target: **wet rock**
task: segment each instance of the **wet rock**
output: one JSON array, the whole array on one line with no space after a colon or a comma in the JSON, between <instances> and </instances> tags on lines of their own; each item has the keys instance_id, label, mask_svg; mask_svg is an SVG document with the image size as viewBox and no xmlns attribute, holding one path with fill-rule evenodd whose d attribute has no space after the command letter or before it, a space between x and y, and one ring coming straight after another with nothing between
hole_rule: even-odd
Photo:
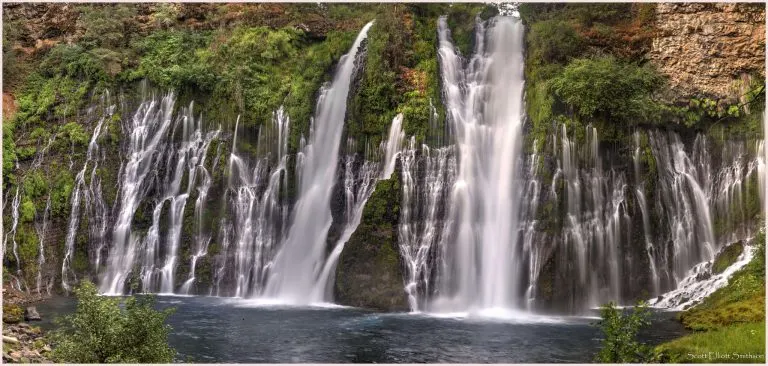
<instances>
[{"instance_id":1,"label":"wet rock","mask_svg":"<svg viewBox=\"0 0 768 366\"><path fill-rule=\"evenodd\" d=\"M30 321L37 321L41 320L41 316L40 315L34 306L30 306L25 309L25 313L24 316L25 320Z\"/></svg>"},{"instance_id":2,"label":"wet rock","mask_svg":"<svg viewBox=\"0 0 768 366\"><path fill-rule=\"evenodd\" d=\"M703 281L708 279L711 277L711 273L709 271L705 271L698 274L697 273L696 280L699 281Z\"/></svg>"}]
</instances>

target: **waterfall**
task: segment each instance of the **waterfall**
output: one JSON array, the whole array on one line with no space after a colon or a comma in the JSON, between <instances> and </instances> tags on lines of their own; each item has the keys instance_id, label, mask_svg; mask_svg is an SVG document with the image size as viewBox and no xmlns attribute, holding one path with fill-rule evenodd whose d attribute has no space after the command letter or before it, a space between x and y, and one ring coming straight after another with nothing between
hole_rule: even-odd
<instances>
[{"instance_id":1,"label":"waterfall","mask_svg":"<svg viewBox=\"0 0 768 366\"><path fill-rule=\"evenodd\" d=\"M389 131L388 139L382 142L379 149L384 158L382 162L377 162L378 158L369 159L365 158L360 166L356 169L357 155L346 155L344 165L344 178L343 183L346 208L345 206L343 228L340 238L337 240L323 266L317 281L313 288L311 298L311 302L328 302L333 300L332 287L339 258L347 242L360 224L366 203L374 191L379 179L390 179L395 169L396 159L400 154L404 137L402 129L403 115L399 114L394 117ZM349 141L347 151L354 151L354 141Z\"/></svg>"},{"instance_id":2,"label":"waterfall","mask_svg":"<svg viewBox=\"0 0 768 366\"><path fill-rule=\"evenodd\" d=\"M602 159L598 151L598 130L588 125L586 129L587 144L586 149L580 151L577 144L569 138L566 126L561 124L561 155L558 161L558 167L565 184L566 209L562 237L561 249L565 255L561 256L558 264L569 274L567 281L567 290L571 293L569 307L573 310L598 306L610 300L619 301L621 290L620 275L622 271L620 251L622 243L629 241L628 229L630 225L630 218L626 208L626 197L627 183L623 173L612 170L605 172L602 168Z\"/></svg>"},{"instance_id":3,"label":"waterfall","mask_svg":"<svg viewBox=\"0 0 768 366\"><path fill-rule=\"evenodd\" d=\"M305 148L302 164L297 170L299 178L298 199L292 213L291 222L287 237L274 261L274 265L270 270L265 295L269 297L274 297L286 302L300 304L308 302L313 287L322 268L328 230L332 222L330 207L330 199L335 182L339 151L348 95L350 89L352 77L356 69L355 62L360 51L362 42L367 38L367 33L374 22L367 23L358 35L350 51L341 58L331 85L323 89L317 103L317 109L309 142Z\"/></svg>"},{"instance_id":4,"label":"waterfall","mask_svg":"<svg viewBox=\"0 0 768 366\"><path fill-rule=\"evenodd\" d=\"M402 194L398 232L399 251L406 268L405 289L408 295L409 304L412 311L425 310L419 299L429 294L432 281L430 263L440 239L442 228L442 215L450 185L455 175L455 160L452 146L432 150L426 145L422 146L420 156L417 157L416 139L412 136L408 146L401 155L401 178Z\"/></svg>"},{"instance_id":5,"label":"waterfall","mask_svg":"<svg viewBox=\"0 0 768 366\"><path fill-rule=\"evenodd\" d=\"M97 141L101 135L105 121L111 119L115 109L115 105L110 105L109 93L105 93L102 97L101 104L106 106L104 112L97 122L87 148L86 157L83 167L76 175L71 197L71 208L65 241L65 253L63 258L61 275L63 288L69 293L72 283L76 280L76 276L71 267L74 256L75 240L79 226L81 200L84 195L86 199L86 207L93 208L89 214L89 221L94 228L98 226L96 235L91 235L91 243L98 243L97 258L93 269L98 270L100 263L100 255L107 229L106 206L101 195L101 179L97 177L97 172L100 148ZM92 166L90 184L87 190L85 187L85 175L90 163Z\"/></svg>"},{"instance_id":6,"label":"waterfall","mask_svg":"<svg viewBox=\"0 0 768 366\"><path fill-rule=\"evenodd\" d=\"M336 242L324 265L317 282L312 289L311 302L332 301L332 285L338 260L346 243L360 224L366 202L373 192L380 174L378 162L364 161L355 174L355 155L349 155L345 158L344 181L344 192L346 205L343 229L340 237Z\"/></svg>"},{"instance_id":7,"label":"waterfall","mask_svg":"<svg viewBox=\"0 0 768 366\"><path fill-rule=\"evenodd\" d=\"M210 174L205 168L205 160L207 152L207 146L198 168L202 175L202 181L198 189L198 194L194 208L195 225L197 232L194 240L196 249L190 260L190 271L187 279L181 287L180 292L184 294L190 294L190 289L196 279L195 274L197 261L201 258L206 256L211 239L210 235L206 234L203 229L203 215L206 201L208 198L208 193L212 184L212 179ZM216 170L216 163L218 160L218 155L221 149L217 149L217 155L214 160L214 165L212 170Z\"/></svg>"},{"instance_id":8,"label":"waterfall","mask_svg":"<svg viewBox=\"0 0 768 366\"><path fill-rule=\"evenodd\" d=\"M50 194L46 201L46 206L39 221L35 219L35 227L38 237L38 272L36 278L36 290L39 295L41 292L43 267L46 261L45 258L45 239L48 227L48 222L51 203Z\"/></svg>"},{"instance_id":9,"label":"waterfall","mask_svg":"<svg viewBox=\"0 0 768 366\"><path fill-rule=\"evenodd\" d=\"M652 239L652 234L650 225L649 210L647 201L644 193L645 187L645 183L641 177L641 154L640 135L639 131L635 131L633 135L635 146L633 157L635 184L636 182L635 192L636 200L641 212L644 237L646 252L648 257L651 275L651 280L653 288L652 294L655 295L659 293L661 285L657 267L657 256Z\"/></svg>"},{"instance_id":10,"label":"waterfall","mask_svg":"<svg viewBox=\"0 0 768 366\"><path fill-rule=\"evenodd\" d=\"M195 119L192 113L194 105L190 104L181 117L182 141L178 147L172 145L175 153L168 156L176 159L173 179L165 186L169 187L166 194L166 198L157 205L162 207L164 200L168 200L171 206L169 235L166 245L166 260L160 271L161 284L160 291L166 293L172 293L175 288L175 274L178 258L177 254L181 238L185 207L188 199L198 181L197 174L203 174L203 189L202 194L207 194L205 177L208 173L204 166L208 150L211 143L219 134L219 130L203 133L202 118ZM187 180L187 189L180 194L182 180L186 172ZM152 269L144 267L143 273L151 273ZM145 246L156 245L156 241ZM170 158L167 165L171 166ZM154 259L154 255L147 257Z\"/></svg>"},{"instance_id":11,"label":"waterfall","mask_svg":"<svg viewBox=\"0 0 768 366\"><path fill-rule=\"evenodd\" d=\"M21 266L18 254L18 245L16 241L16 235L19 219L20 196L19 194L20 186L17 185L12 203L11 213L12 221L12 225L10 230L6 231L4 241L4 247L3 254L8 253L8 241L12 241L12 251L17 267L17 275L20 275L21 271ZM21 286L18 277L16 280L17 284L16 288L21 292Z\"/></svg>"},{"instance_id":12,"label":"waterfall","mask_svg":"<svg viewBox=\"0 0 768 366\"><path fill-rule=\"evenodd\" d=\"M525 292L526 306L526 310L531 311L536 294L535 286L538 280L538 276L544 264L544 261L549 253L551 247L543 245L538 245L538 241L542 239L539 232L538 221L535 219L538 211L541 188L542 185L536 173L538 168L542 162L540 153L537 149L537 141L534 140L533 145L534 149L529 158L527 176L529 177L523 195L523 204L520 217L527 220L521 220L523 224L521 228L523 240L523 256L528 257L528 285Z\"/></svg>"},{"instance_id":13,"label":"waterfall","mask_svg":"<svg viewBox=\"0 0 768 366\"><path fill-rule=\"evenodd\" d=\"M262 293L265 277L265 273L271 265L273 251L283 237L287 220L288 206L283 197L287 188L286 180L290 121L282 106L273 114L272 123L259 129L257 150L259 154L255 162L250 162L238 154L237 141L239 118L236 124L228 170L229 184L224 196L228 206L228 214L221 219L221 227L219 235L222 254L218 256L215 283L217 296L222 294L221 281L225 278L231 278L235 287L231 295L238 297L245 297Z\"/></svg>"},{"instance_id":14,"label":"waterfall","mask_svg":"<svg viewBox=\"0 0 768 366\"><path fill-rule=\"evenodd\" d=\"M753 211L749 203L755 199L749 195L762 194L748 188L754 184L764 181L763 175L761 141L757 143L757 156L751 157L745 141L722 141L722 151L718 154L719 168L713 173L708 152L713 148L704 135L696 136L690 156L684 151L678 136L671 133L667 137L662 134L651 134L651 142L660 172L664 172L658 192L662 199L657 208L662 214L661 223L668 222L672 247L660 247L655 252L668 254L657 259L656 267L671 273L663 289L669 291L649 301L655 307L682 310L696 304L726 284L730 276L749 262L754 254L751 246L747 245L736 261L721 273L713 273L712 268L717 253L733 243L741 242L747 244L754 239L751 217L760 209Z\"/></svg>"},{"instance_id":15,"label":"waterfall","mask_svg":"<svg viewBox=\"0 0 768 366\"><path fill-rule=\"evenodd\" d=\"M495 308L516 308L522 306L521 275L524 271L523 259L518 256L520 243L517 233L520 198L523 190L521 156L523 116L523 25L519 19L511 17L496 17L486 23L480 21L476 22L474 55L466 64L452 44L446 18L442 16L438 22L439 47L438 51L448 120L455 135L458 158L457 178L452 188L450 218L456 225L454 234L448 236L448 242L443 245L444 266L440 276L441 296L432 304L435 311L450 311Z\"/></svg>"},{"instance_id":16,"label":"waterfall","mask_svg":"<svg viewBox=\"0 0 768 366\"><path fill-rule=\"evenodd\" d=\"M402 147L403 140L405 139L405 134L402 130L403 115L400 113L394 118L388 134L388 138L385 144L385 158L383 164L384 168L381 175L381 179L389 179L394 171L395 169L396 158Z\"/></svg>"},{"instance_id":17,"label":"waterfall","mask_svg":"<svg viewBox=\"0 0 768 366\"><path fill-rule=\"evenodd\" d=\"M712 259L716 251L716 247L707 190L708 183L702 180L702 177L708 177L710 173L702 172L696 158L692 159L688 156L678 135L670 132L668 136L659 132L651 131L649 138L657 164L660 182L656 210L664 215L662 222L666 223L671 237L660 242L672 243L672 248L660 247L657 252L667 254L660 257L673 257L667 280L673 287L685 277L688 270L704 260ZM694 145L694 156L707 155L703 136L699 134ZM665 265L666 260L658 258Z\"/></svg>"},{"instance_id":18,"label":"waterfall","mask_svg":"<svg viewBox=\"0 0 768 366\"><path fill-rule=\"evenodd\" d=\"M140 203L145 197L147 193L145 180L157 165L158 154L172 124L172 113L175 102L175 96L172 92L159 100L154 96L142 102L124 128L128 139L126 146L126 155L129 159L124 165L120 179L121 185L119 196L119 209L112 233L112 244L109 250L106 270L103 274L100 285L100 292L107 294L122 294L126 283L133 268L141 239L132 233L131 228L133 217Z\"/></svg>"}]
</instances>

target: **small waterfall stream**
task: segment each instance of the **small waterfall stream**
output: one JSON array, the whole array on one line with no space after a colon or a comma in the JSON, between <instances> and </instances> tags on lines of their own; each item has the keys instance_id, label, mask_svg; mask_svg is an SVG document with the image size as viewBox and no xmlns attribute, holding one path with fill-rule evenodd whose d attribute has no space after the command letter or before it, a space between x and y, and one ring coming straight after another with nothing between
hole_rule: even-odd
<instances>
[{"instance_id":1,"label":"small waterfall stream","mask_svg":"<svg viewBox=\"0 0 768 366\"><path fill-rule=\"evenodd\" d=\"M119 209L112 233L112 242L107 260L107 267L100 282L100 292L106 294L123 294L126 282L133 269L136 259L139 254L140 238L132 233L132 221L137 208L147 194L146 179L158 164L160 152L173 122L172 113L176 101L173 92L159 98L154 96L142 102L132 117L125 122L124 130L127 136L126 155L128 160L122 169L119 199Z\"/></svg>"},{"instance_id":2,"label":"small waterfall stream","mask_svg":"<svg viewBox=\"0 0 768 366\"><path fill-rule=\"evenodd\" d=\"M75 241L80 220L81 201L84 195L90 223L93 231L90 239L91 243L97 243L96 258L93 269L99 270L100 265L102 248L104 244L107 227L107 209L101 193L101 180L97 175L98 163L100 159L100 148L98 144L105 122L112 118L115 108L111 103L110 95L107 91L102 97L100 103L104 110L95 127L89 143L83 168L77 173L71 196L71 208L65 244L65 251L61 274L62 287L68 292L77 279L74 272L71 268L74 257ZM91 165L90 185L86 188L85 177L90 163Z\"/></svg>"},{"instance_id":3,"label":"small waterfall stream","mask_svg":"<svg viewBox=\"0 0 768 366\"><path fill-rule=\"evenodd\" d=\"M275 258L269 272L264 295L290 303L302 304L308 302L314 286L322 269L327 233L332 221L329 205L332 189L335 183L336 171L347 100L357 56L373 22L369 22L362 29L348 53L341 58L331 85L321 91L309 141L303 152L303 161L297 173L300 177L297 200L291 216L291 223L285 240Z\"/></svg>"}]
</instances>

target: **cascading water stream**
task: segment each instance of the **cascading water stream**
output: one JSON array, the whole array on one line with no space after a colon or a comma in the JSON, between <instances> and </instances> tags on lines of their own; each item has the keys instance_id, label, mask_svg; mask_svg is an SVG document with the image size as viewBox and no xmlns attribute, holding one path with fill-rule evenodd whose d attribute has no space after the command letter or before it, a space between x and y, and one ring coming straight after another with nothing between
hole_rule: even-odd
<instances>
[{"instance_id":1,"label":"cascading water stream","mask_svg":"<svg viewBox=\"0 0 768 366\"><path fill-rule=\"evenodd\" d=\"M395 169L396 159L400 154L405 134L402 130L403 115L398 113L392 121L387 140L382 142L380 148L385 159L380 162L365 160L355 173L355 155L349 155L345 157L344 184L344 190L346 206L345 211L345 220L341 236L336 242L324 265L317 282L313 287L311 299L312 302L328 302L333 300L332 287L339 258L347 242L360 224L366 203L374 191L378 180L390 178ZM348 151L355 150L348 147Z\"/></svg>"},{"instance_id":2,"label":"cascading water stream","mask_svg":"<svg viewBox=\"0 0 768 366\"><path fill-rule=\"evenodd\" d=\"M405 134L402 130L403 116L400 112L393 120L391 125L386 143L384 143L385 155L382 172L379 179L389 179L394 171L395 169L396 158L400 152L405 138Z\"/></svg>"},{"instance_id":3,"label":"cascading water stream","mask_svg":"<svg viewBox=\"0 0 768 366\"><path fill-rule=\"evenodd\" d=\"M106 205L101 197L101 180L97 176L99 153L100 148L97 141L101 135L105 121L111 119L115 109L115 105L110 105L109 93L105 93L102 99L102 103L107 105L103 114L96 124L89 143L83 168L77 173L71 196L71 208L65 243L65 252L62 264L62 287L68 292L71 288L72 282L76 281L76 276L71 267L74 255L75 240L79 224L81 200L84 195L86 199L86 207L93 208L89 215L89 222L98 222L99 229L97 236L92 235L90 239L98 245L94 268L98 270L100 263L100 257L101 249L104 244L104 237L107 228L106 211ZM90 182L90 186L86 190L85 183L85 175L90 163L92 164Z\"/></svg>"},{"instance_id":4,"label":"cascading water stream","mask_svg":"<svg viewBox=\"0 0 768 366\"><path fill-rule=\"evenodd\" d=\"M208 194L212 184L212 179L210 174L205 168L205 159L207 152L207 145L206 149L198 167L202 174L202 181L198 189L198 195L194 206L195 225L198 230L194 239L196 246L195 251L190 260L190 270L188 278L182 286L180 290L181 294L190 294L190 290L196 279L195 275L197 262L199 259L205 257L207 254L211 238L203 229L203 225L205 204L208 198ZM212 169L215 171L220 151L221 144L219 145Z\"/></svg>"},{"instance_id":5,"label":"cascading water stream","mask_svg":"<svg viewBox=\"0 0 768 366\"><path fill-rule=\"evenodd\" d=\"M426 145L422 146L419 157L415 137L411 137L408 146L401 155L401 174L402 196L398 232L399 251L406 267L405 290L408 295L409 305L412 311L421 311L424 307L419 299L429 294L432 282L430 256L434 254L442 229L441 213L444 208L451 182L455 179L455 159L452 146L432 150Z\"/></svg>"},{"instance_id":6,"label":"cascading water stream","mask_svg":"<svg viewBox=\"0 0 768 366\"><path fill-rule=\"evenodd\" d=\"M48 228L50 208L51 206L51 199L49 195L46 201L46 206L39 221L36 219L35 227L38 237L38 272L36 278L36 290L39 295L41 292L41 287L43 284L43 267L46 261L45 256L45 239Z\"/></svg>"},{"instance_id":7,"label":"cascading water stream","mask_svg":"<svg viewBox=\"0 0 768 366\"><path fill-rule=\"evenodd\" d=\"M200 172L203 176L203 187L205 187L205 177L208 173L204 166L210 144L219 135L219 130L203 133L203 127L202 118L195 119L192 113L194 105L190 104L189 108L185 111L180 123L182 127L181 135L182 141L179 147L174 146L176 162L172 181L166 186L170 188L166 196L171 205L171 211L170 218L171 222L166 247L166 260L160 271L161 284L160 291L166 293L172 293L175 289L175 273L178 262L178 250L181 238L185 207L188 199L197 182L197 176ZM184 193L180 193L180 186L186 170L187 187ZM152 273L151 269L145 267L143 273ZM207 188L204 188L203 194L207 194ZM168 165L171 166L170 159Z\"/></svg>"},{"instance_id":8,"label":"cascading water stream","mask_svg":"<svg viewBox=\"0 0 768 366\"><path fill-rule=\"evenodd\" d=\"M242 297L260 294L263 289L265 273L271 265L273 251L284 235L287 218L288 206L281 197L287 188L286 182L290 120L282 107L273 114L272 124L259 129L257 150L260 154L253 165L237 152L237 142L239 119L236 124L233 145L229 160L229 186L225 194L231 216L234 220L230 221L228 217L222 218L220 237L223 255L219 257L215 278L217 296L222 294L221 280L231 277L234 284L233 296ZM230 250L234 251L230 257Z\"/></svg>"},{"instance_id":9,"label":"cascading water stream","mask_svg":"<svg viewBox=\"0 0 768 366\"><path fill-rule=\"evenodd\" d=\"M127 153L128 160L122 171L119 201L119 209L112 233L112 242L107 260L107 267L101 279L100 288L101 293L118 295L123 293L126 282L133 268L138 251L140 239L132 234L131 227L133 217L140 203L146 197L145 180L156 165L160 145L164 142L172 123L172 113L175 102L175 96L172 92L159 100L153 96L150 100L143 101L134 114L126 123L124 130L128 134Z\"/></svg>"},{"instance_id":10,"label":"cascading water stream","mask_svg":"<svg viewBox=\"0 0 768 366\"><path fill-rule=\"evenodd\" d=\"M442 16L438 22L439 47L438 51L448 120L455 134L458 157L458 174L452 190L450 216L455 225L455 234L448 236L450 242L443 244L444 265L440 278L440 297L430 306L436 311L459 311L495 308L516 308L522 305L520 284L523 262L516 254L520 251L517 232L520 201L522 191L520 155L523 138L523 26L518 18L499 16L486 23L478 20L476 27L474 56L466 64L452 44L446 18Z\"/></svg>"},{"instance_id":11,"label":"cascading water stream","mask_svg":"<svg viewBox=\"0 0 768 366\"><path fill-rule=\"evenodd\" d=\"M317 110L309 143L305 148L303 161L297 169L299 180L297 201L291 216L291 224L286 239L275 258L273 266L270 270L264 295L289 303L300 304L308 304L314 286L322 268L328 230L332 222L332 218L329 204L336 176L340 142L343 129L347 100L353 74L356 70L355 62L373 21L364 26L354 42L350 51L341 58L331 85L322 91L317 104Z\"/></svg>"},{"instance_id":12,"label":"cascading water stream","mask_svg":"<svg viewBox=\"0 0 768 366\"><path fill-rule=\"evenodd\" d=\"M5 233L3 254L8 253L8 241L10 240L12 244L12 252L17 266L16 273L20 278L21 270L21 265L18 254L18 244L16 240L16 236L19 219L20 196L19 193L20 187L17 185L12 203L11 213L12 221L11 229ZM14 279L16 283L15 284L16 289L20 291L22 290L19 278L18 277Z\"/></svg>"},{"instance_id":13,"label":"cascading water stream","mask_svg":"<svg viewBox=\"0 0 768 366\"><path fill-rule=\"evenodd\" d=\"M658 167L658 173L662 182L660 186L660 198L657 202L657 212L667 212L667 217L661 222L668 222L673 248L661 248L665 252L671 252L674 259L671 278L673 288L685 277L688 270L704 260L713 259L716 249L708 197L704 190L706 183L700 181L698 177L709 175L699 173L698 167L684 150L684 146L676 134L665 135L661 133L651 132L649 138ZM703 143L694 143L694 148L699 150L693 154L707 154ZM696 140L704 138L700 135Z\"/></svg>"}]
</instances>

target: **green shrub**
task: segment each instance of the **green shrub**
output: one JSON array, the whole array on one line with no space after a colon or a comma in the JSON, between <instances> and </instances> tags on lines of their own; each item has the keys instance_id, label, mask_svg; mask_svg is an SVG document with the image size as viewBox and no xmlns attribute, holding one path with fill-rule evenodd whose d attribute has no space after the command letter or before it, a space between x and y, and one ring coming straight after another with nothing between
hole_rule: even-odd
<instances>
[{"instance_id":1,"label":"green shrub","mask_svg":"<svg viewBox=\"0 0 768 366\"><path fill-rule=\"evenodd\" d=\"M570 59L578 56L583 52L584 46L583 41L570 24L566 22L558 20L547 20L532 24L527 36L527 44L529 52L528 59L538 64L565 63Z\"/></svg>"},{"instance_id":2,"label":"green shrub","mask_svg":"<svg viewBox=\"0 0 768 366\"><path fill-rule=\"evenodd\" d=\"M652 349L637 340L637 335L640 329L650 325L649 317L651 312L644 303L640 303L631 310L626 312L616 306L613 302L602 306L600 311L602 319L597 323L604 335L602 346L594 361L602 363L638 363L649 362L652 358Z\"/></svg>"},{"instance_id":3,"label":"green shrub","mask_svg":"<svg viewBox=\"0 0 768 366\"><path fill-rule=\"evenodd\" d=\"M174 31L159 31L135 43L136 50L143 55L137 69L131 74L130 79L147 78L158 85L165 88L178 88L182 86L192 86L206 90L210 90L215 82L215 76L211 69L210 61L211 53L207 48L210 41L209 35L202 33Z\"/></svg>"},{"instance_id":4,"label":"green shrub","mask_svg":"<svg viewBox=\"0 0 768 366\"><path fill-rule=\"evenodd\" d=\"M13 174L15 167L17 158L16 153L16 146L14 140L14 124L8 121L3 121L2 158L2 168L3 182L6 184L15 180Z\"/></svg>"},{"instance_id":5,"label":"green shrub","mask_svg":"<svg viewBox=\"0 0 768 366\"><path fill-rule=\"evenodd\" d=\"M171 329L165 322L174 309L159 311L153 309L154 297L129 297L125 299L124 308L120 306L121 298L99 296L95 286L91 282L84 281L74 290L78 303L75 313L58 319L59 328L51 333L51 340L55 347L51 355L52 359L58 362L79 363L168 363L172 362L176 353L168 344L168 335Z\"/></svg>"},{"instance_id":6,"label":"green shrub","mask_svg":"<svg viewBox=\"0 0 768 366\"><path fill-rule=\"evenodd\" d=\"M78 146L86 146L89 141L89 136L85 132L82 126L76 122L70 122L59 127L59 133L68 140L70 144Z\"/></svg>"},{"instance_id":7,"label":"green shrub","mask_svg":"<svg viewBox=\"0 0 768 366\"><path fill-rule=\"evenodd\" d=\"M82 25L85 31L81 41L89 47L116 48L127 46L130 35L136 33L134 21L138 12L138 7L132 4L90 4L78 6L81 15L78 20Z\"/></svg>"},{"instance_id":8,"label":"green shrub","mask_svg":"<svg viewBox=\"0 0 768 366\"><path fill-rule=\"evenodd\" d=\"M649 66L640 67L630 63L621 62L610 56L600 57L574 60L567 65L560 76L554 79L553 88L558 97L569 106L580 116L586 118L600 117L611 120L618 120L622 122L654 122L660 117L661 105L652 99L652 93L663 85L663 78Z\"/></svg>"}]
</instances>

